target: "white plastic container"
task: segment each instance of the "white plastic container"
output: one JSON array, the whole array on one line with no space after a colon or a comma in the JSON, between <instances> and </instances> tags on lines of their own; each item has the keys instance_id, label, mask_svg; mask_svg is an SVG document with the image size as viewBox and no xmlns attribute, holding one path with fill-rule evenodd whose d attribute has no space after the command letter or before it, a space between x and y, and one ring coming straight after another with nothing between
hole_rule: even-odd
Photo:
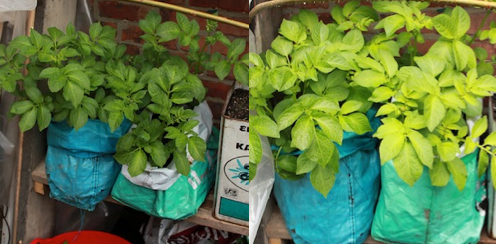
<instances>
[{"instance_id":1,"label":"white plastic container","mask_svg":"<svg viewBox=\"0 0 496 244\"><path fill-rule=\"evenodd\" d=\"M219 219L242 225L248 226L249 216L249 121L236 119L230 117L226 115L226 110L234 90L237 89L246 89L240 85L235 85L228 95L227 100L222 111L220 143L216 185L215 192L215 217Z\"/></svg>"}]
</instances>

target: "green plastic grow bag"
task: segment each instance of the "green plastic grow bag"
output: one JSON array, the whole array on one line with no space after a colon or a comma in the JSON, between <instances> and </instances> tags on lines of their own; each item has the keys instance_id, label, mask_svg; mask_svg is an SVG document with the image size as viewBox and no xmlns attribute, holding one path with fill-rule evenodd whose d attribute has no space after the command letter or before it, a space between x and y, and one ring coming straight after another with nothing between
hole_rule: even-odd
<instances>
[{"instance_id":1,"label":"green plastic grow bag","mask_svg":"<svg viewBox=\"0 0 496 244\"><path fill-rule=\"evenodd\" d=\"M467 168L468 176L465 188L460 192L451 178L447 186L443 187L432 187L427 167L420 178L412 188L397 176L392 160L388 162L381 168L381 177L382 187L372 227L372 238L388 243L407 243L411 244L424 243L444 243L448 244L477 243L479 239L485 216L485 211L480 209L479 204L486 196L485 181L485 176L479 178L477 174L477 151L462 158Z\"/></svg>"},{"instance_id":2,"label":"green plastic grow bag","mask_svg":"<svg viewBox=\"0 0 496 244\"><path fill-rule=\"evenodd\" d=\"M214 130L207 146L207 154L204 162L195 161L191 166L191 171L188 177L181 175L175 181L167 190L156 190L146 187L134 184L125 177L121 171L112 190L112 197L125 205L153 216L177 220L186 218L195 215L197 211L206 198L215 180L216 164L219 134L218 130Z\"/></svg>"}]
</instances>

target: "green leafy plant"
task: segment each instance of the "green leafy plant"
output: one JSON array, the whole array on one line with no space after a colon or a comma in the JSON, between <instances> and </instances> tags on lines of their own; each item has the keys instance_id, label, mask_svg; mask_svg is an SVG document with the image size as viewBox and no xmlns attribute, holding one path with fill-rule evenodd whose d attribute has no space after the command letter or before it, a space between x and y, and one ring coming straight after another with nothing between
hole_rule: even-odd
<instances>
[{"instance_id":1,"label":"green leafy plant","mask_svg":"<svg viewBox=\"0 0 496 244\"><path fill-rule=\"evenodd\" d=\"M159 14L151 11L138 25L145 33L142 37L144 41L143 50L140 55L130 56L125 54L126 46L116 44L115 39L116 32L113 28L96 23L91 26L88 34L76 30L72 24L68 25L65 33L55 28L49 28L47 36L32 30L31 37L23 36L17 37L7 46L0 45L0 87L18 96L19 100L13 104L10 113L21 116L19 124L22 131L30 130L37 123L40 130L47 128L51 121L66 121L77 130L83 126L89 119L98 119L109 124L112 132L118 128L126 118L135 124L135 128L119 140L114 158L120 163L129 165L129 171L132 177L142 173L148 163L161 168L173 159L179 174L188 175L190 170L190 162L194 160L205 161L206 143L192 130L199 122L193 118L198 115L192 109L205 100L206 90L198 75L210 71L214 72L221 81L232 72L238 81L248 84L248 55L242 56L247 42L243 39L230 40L217 30L217 22L207 21L207 36L204 43L200 47L199 26L196 21L190 20L183 14L177 13L177 22L169 21L163 23ZM165 43L175 39L184 48L188 48L189 52L185 60L168 52ZM226 56L208 51L218 41L227 47L228 51ZM21 74L24 67L27 71L26 75Z\"/></svg>"},{"instance_id":2,"label":"green leafy plant","mask_svg":"<svg viewBox=\"0 0 496 244\"><path fill-rule=\"evenodd\" d=\"M279 148L275 153L276 170L281 177L294 180L299 179L306 173L310 173L310 180L315 189L325 196L332 187L339 168L339 153L334 143L342 144L343 130L363 134L372 130L365 113L373 104L366 99L371 96L371 90L358 86L352 86L352 75L361 68L354 62L350 62L362 52L365 47L365 40L362 33L370 23L377 20L378 16L370 7L360 6L355 2L346 4L344 8L337 7L331 12L337 23L323 24L314 13L304 9L290 20L283 20L278 37L271 44L272 49L261 55L250 53L250 62L254 66L249 70L250 102L250 109L256 111L258 115L250 116L250 169L255 168L262 156L261 145L259 134L273 138L272 143ZM301 156L291 155L296 151L302 151Z\"/></svg>"},{"instance_id":3,"label":"green leafy plant","mask_svg":"<svg viewBox=\"0 0 496 244\"><path fill-rule=\"evenodd\" d=\"M188 176L192 160L205 161L206 143L192 130L199 122L193 118L198 115L192 110L205 100L206 91L198 75L204 72L213 71L221 81L233 70L235 78L242 82L247 83L248 75L247 57L239 57L244 51L246 43L245 39L238 39L231 41L220 32L216 30L217 24L208 20L206 29L208 33L204 45L200 46L199 27L197 22L180 13L176 14L177 22L170 21L162 22L160 15L152 11L138 24L144 33L142 37L145 42L142 53L132 58L131 64L127 66L121 62L107 64L107 70L114 75L114 80L109 80L109 87L117 97L104 107L109 111L109 124L114 127L120 124L124 117L132 121L137 126L132 131L122 137L117 144L117 152L114 157L119 163L129 165L129 172L132 177L144 172L148 162L153 167L163 167L173 159L178 172ZM187 61L168 52L164 44L175 39L183 47L188 48ZM219 53L211 53L206 51L218 41L228 48L227 56L223 56Z\"/></svg>"},{"instance_id":4,"label":"green leafy plant","mask_svg":"<svg viewBox=\"0 0 496 244\"><path fill-rule=\"evenodd\" d=\"M290 20L283 20L278 37L272 42L271 49L261 55L250 53L250 62L254 67L250 68L250 108L258 114L250 117L250 168L255 168L262 156L260 135L269 137L277 149L274 153L276 170L282 178L298 180L306 173L310 173L310 180L315 189L325 196L332 188L338 168L339 156L334 144L341 144L344 130L362 134L372 130L364 114L374 102L380 106L377 115L382 117L383 124L374 135L381 140L379 151L382 163L392 160L400 178L413 187L426 166L429 171L433 186L446 186L451 176L460 190L464 188L467 176L466 167L459 157L462 144L465 154L472 153L476 148L480 149L479 174L483 174L487 168L489 156L495 153L491 148L495 142L496 134L491 134L482 145L478 140L487 129L487 118L478 119L470 133L467 121L482 114L481 98L489 96L496 91L496 79L492 76L493 70L487 59L487 52L480 48L472 49L469 45L480 35L489 35L479 31L475 37L466 34L470 26L470 16L461 8L448 9L443 13L431 18L422 12L429 4L425 2L381 1L371 3L373 7L360 6L359 1L352 1L343 7L337 6L330 12L336 23L325 24L318 20L317 15L307 10L302 10ZM424 42L423 29L435 30L441 36L425 55L419 55L417 45ZM377 32L366 41L363 32L374 25ZM379 21L377 13L388 14Z\"/></svg>"},{"instance_id":5,"label":"green leafy plant","mask_svg":"<svg viewBox=\"0 0 496 244\"><path fill-rule=\"evenodd\" d=\"M102 90L106 79L109 75L105 69L106 63L125 58L126 47L115 42L115 30L108 26L102 27L98 22L90 26L90 35L79 31L77 33L73 25L68 25L65 33L54 27L48 29L48 34L41 34L33 29L30 37L20 36L16 38L7 46L0 45L0 80L1 88L18 96L21 99L13 104L10 112L21 116L19 124L22 131L30 130L37 123L40 131L46 128L51 121L66 121L77 130L83 126L88 119L99 119L106 121L107 116L103 108L106 102L105 94ZM26 67L26 76L21 72ZM47 85L49 89L41 89Z\"/></svg>"},{"instance_id":6,"label":"green leafy plant","mask_svg":"<svg viewBox=\"0 0 496 244\"><path fill-rule=\"evenodd\" d=\"M412 187L421 176L425 165L428 169L433 186L446 186L451 176L460 191L465 187L467 176L467 168L458 155L472 153L479 147L479 176L485 172L488 164L489 154L494 155L490 148L496 144L492 139L496 134L489 135L484 143L479 143L479 139L487 130L487 118L484 116L476 121L470 132L467 121L471 118L475 120L482 115L482 98L490 96L496 89L496 80L493 76L493 68L486 68L487 51L480 49L472 49L469 45L476 37L467 35L470 25L470 16L462 7L456 7L431 18L432 25L441 37L424 56L416 56L411 52L410 63L398 63L399 68L395 75L381 83L368 86L377 90L390 90L387 96L383 94L376 102L385 102L377 114L387 116L375 136L382 140L380 148L381 162L384 163L392 159L399 176ZM411 30L411 36L419 35L422 28L431 26L414 22L415 28ZM379 11L389 12L391 10L380 8L387 3L379 2L373 6ZM408 41L408 48L413 51L419 38ZM394 66L396 61L390 60ZM459 149L464 144L464 150ZM397 13L391 16L403 14ZM400 41L398 36L395 40Z\"/></svg>"}]
</instances>

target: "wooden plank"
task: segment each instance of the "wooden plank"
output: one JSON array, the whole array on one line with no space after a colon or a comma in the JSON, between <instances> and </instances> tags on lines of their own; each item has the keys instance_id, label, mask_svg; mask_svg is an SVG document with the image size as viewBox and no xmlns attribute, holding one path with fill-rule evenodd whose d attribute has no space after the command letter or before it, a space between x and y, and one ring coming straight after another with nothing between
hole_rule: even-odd
<instances>
[{"instance_id":1,"label":"wooden plank","mask_svg":"<svg viewBox=\"0 0 496 244\"><path fill-rule=\"evenodd\" d=\"M284 239L287 240L291 240L292 238L289 233L279 208L278 207L274 207L274 209L270 219L267 224L267 226L265 230L266 234L269 239L274 238Z\"/></svg>"},{"instance_id":2,"label":"wooden plank","mask_svg":"<svg viewBox=\"0 0 496 244\"><path fill-rule=\"evenodd\" d=\"M269 244L281 244L284 242L280 239L274 238L270 238L269 240Z\"/></svg>"},{"instance_id":3,"label":"wooden plank","mask_svg":"<svg viewBox=\"0 0 496 244\"><path fill-rule=\"evenodd\" d=\"M222 230L243 235L249 235L249 226L243 226L216 219L213 217L214 203L214 196L212 192L207 196L205 201L202 205L198 210L197 214L193 216L186 219L186 221L200 225L210 227L215 229ZM43 160L35 169L32 173L32 178L35 184L37 183L40 184L48 185L45 167L45 163ZM114 203L121 205L123 204L117 201L110 196L109 196L104 200L106 201Z\"/></svg>"},{"instance_id":4,"label":"wooden plank","mask_svg":"<svg viewBox=\"0 0 496 244\"><path fill-rule=\"evenodd\" d=\"M266 234L269 239L269 243L272 244L271 240L291 240L292 238L288 231L281 213L278 207L276 205L269 221L265 230ZM479 244L496 244L496 240L489 237L488 238L487 229L485 225L482 230L480 239ZM378 241L369 236L363 244L383 244L383 242Z\"/></svg>"},{"instance_id":5,"label":"wooden plank","mask_svg":"<svg viewBox=\"0 0 496 244\"><path fill-rule=\"evenodd\" d=\"M45 185L39 182L34 182L33 188L34 186L34 191L39 194L44 195L45 193L44 189Z\"/></svg>"},{"instance_id":6,"label":"wooden plank","mask_svg":"<svg viewBox=\"0 0 496 244\"><path fill-rule=\"evenodd\" d=\"M31 175L34 182L43 183L41 184L48 185L47 177L46 172L45 165L45 161L43 160L33 171Z\"/></svg>"}]
</instances>

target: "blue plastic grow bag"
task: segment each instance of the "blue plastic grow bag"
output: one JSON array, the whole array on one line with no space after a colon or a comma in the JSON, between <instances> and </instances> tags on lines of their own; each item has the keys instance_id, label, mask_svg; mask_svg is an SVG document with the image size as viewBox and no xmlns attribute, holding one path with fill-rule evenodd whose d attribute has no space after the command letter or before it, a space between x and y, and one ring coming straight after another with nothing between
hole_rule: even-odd
<instances>
[{"instance_id":1,"label":"blue plastic grow bag","mask_svg":"<svg viewBox=\"0 0 496 244\"><path fill-rule=\"evenodd\" d=\"M90 211L94 210L96 204L106 198L109 194L121 167L113 158L117 142L121 136L127 132L132 124L126 119L119 128L112 133L107 123L96 120L89 120L86 124L76 132L73 127L69 126L66 122L52 122L48 128L47 135L47 139L48 147L45 161L46 165L46 169L50 191L50 197L76 207Z\"/></svg>"},{"instance_id":2,"label":"blue plastic grow bag","mask_svg":"<svg viewBox=\"0 0 496 244\"><path fill-rule=\"evenodd\" d=\"M380 160L376 147L378 140L371 137L380 125L380 119L374 118L376 110L370 110L367 115L374 131L361 135L345 132L342 146L337 145L340 154L339 169L334 186L328 195L326 199L311 186L308 173L303 179L296 181L284 180L277 175L274 187L274 193L288 229L295 243L326 244L363 243L368 236L373 218L374 207L378 197L379 187Z\"/></svg>"}]
</instances>

